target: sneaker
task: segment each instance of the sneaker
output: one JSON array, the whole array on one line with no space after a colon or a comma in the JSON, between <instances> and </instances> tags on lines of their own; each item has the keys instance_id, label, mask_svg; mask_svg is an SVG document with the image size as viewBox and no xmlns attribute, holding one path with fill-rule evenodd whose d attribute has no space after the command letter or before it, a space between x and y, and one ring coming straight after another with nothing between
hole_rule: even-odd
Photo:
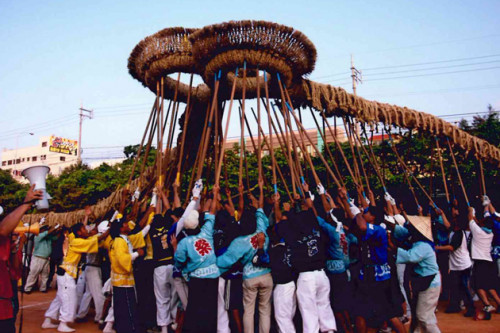
<instances>
[{"instance_id":1,"label":"sneaker","mask_svg":"<svg viewBox=\"0 0 500 333\"><path fill-rule=\"evenodd\" d=\"M47 317L46 317L44 321L41 326L42 329L53 329L58 327L58 324L56 324L52 323L51 319Z\"/></svg>"},{"instance_id":2,"label":"sneaker","mask_svg":"<svg viewBox=\"0 0 500 333\"><path fill-rule=\"evenodd\" d=\"M488 306L484 306L483 309L484 312L488 313L496 311L496 307L495 309L492 305L486 305Z\"/></svg>"},{"instance_id":3,"label":"sneaker","mask_svg":"<svg viewBox=\"0 0 500 333\"><path fill-rule=\"evenodd\" d=\"M402 317L399 317L399 319L403 325L409 322L410 319L409 319L407 315L403 315Z\"/></svg>"}]
</instances>

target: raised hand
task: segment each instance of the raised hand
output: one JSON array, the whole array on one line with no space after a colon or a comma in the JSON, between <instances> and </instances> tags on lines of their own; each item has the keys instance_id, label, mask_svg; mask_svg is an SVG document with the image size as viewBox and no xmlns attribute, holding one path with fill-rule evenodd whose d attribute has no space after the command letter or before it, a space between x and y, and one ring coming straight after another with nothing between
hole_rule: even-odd
<instances>
[{"instance_id":1,"label":"raised hand","mask_svg":"<svg viewBox=\"0 0 500 333\"><path fill-rule=\"evenodd\" d=\"M35 201L43 199L43 191L41 190L34 190L36 184L34 184L30 186L30 188L27 193L23 203L32 203Z\"/></svg>"}]
</instances>

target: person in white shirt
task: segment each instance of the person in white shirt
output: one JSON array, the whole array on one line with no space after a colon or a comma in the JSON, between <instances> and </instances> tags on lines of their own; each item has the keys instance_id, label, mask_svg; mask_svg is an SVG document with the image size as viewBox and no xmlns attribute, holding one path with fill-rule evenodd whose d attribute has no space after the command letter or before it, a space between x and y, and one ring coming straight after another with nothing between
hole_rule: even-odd
<instances>
[{"instance_id":1,"label":"person in white shirt","mask_svg":"<svg viewBox=\"0 0 500 333\"><path fill-rule=\"evenodd\" d=\"M445 311L447 313L460 313L462 310L460 306L460 301L463 300L467 310L464 317L472 317L475 312L473 300L469 287L470 278L472 263L467 244L467 236L465 231L466 227L461 221L456 214L453 214L451 221L453 230L450 234L449 241L449 245L439 246L439 249L443 251L450 251L449 258L450 280L450 298L448 306Z\"/></svg>"},{"instance_id":2,"label":"person in white shirt","mask_svg":"<svg viewBox=\"0 0 500 333\"><path fill-rule=\"evenodd\" d=\"M496 271L497 268L492 258L491 253L493 234L492 230L493 226L493 220L489 215L480 221L476 219L474 208L469 207L469 215L468 217L470 230L472 235L471 256L474 262L472 277L476 291L479 297L484 304L483 311L489 313L496 310L490 303L488 299L488 293L492 296L496 303L500 306L500 298L495 290L498 286L498 277Z\"/></svg>"}]
</instances>

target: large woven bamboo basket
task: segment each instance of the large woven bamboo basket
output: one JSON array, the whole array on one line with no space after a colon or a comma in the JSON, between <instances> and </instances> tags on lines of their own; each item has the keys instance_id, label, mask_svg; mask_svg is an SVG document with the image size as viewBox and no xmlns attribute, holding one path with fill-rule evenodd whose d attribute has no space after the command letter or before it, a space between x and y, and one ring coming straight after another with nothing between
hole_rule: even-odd
<instances>
[{"instance_id":1,"label":"large woven bamboo basket","mask_svg":"<svg viewBox=\"0 0 500 333\"><path fill-rule=\"evenodd\" d=\"M264 21L235 21L207 26L189 35L192 46L193 56L202 70L201 74L206 84L212 87L215 75L221 71L225 77L229 87L235 77L236 68L242 68L244 62L249 70L259 69L275 75L269 79L276 80L275 74L279 72L282 82L287 86L291 86L293 82L300 82L303 76L312 72L316 59L316 50L313 44L304 34L290 27ZM250 93L256 88L256 77L249 74L246 85ZM242 82L238 82L237 90L241 90ZM237 76L241 79L241 70Z\"/></svg>"},{"instance_id":2,"label":"large woven bamboo basket","mask_svg":"<svg viewBox=\"0 0 500 333\"><path fill-rule=\"evenodd\" d=\"M157 92L157 83L164 77L165 83L165 98L172 98L178 82L167 75L178 72L191 73L197 74L198 72L195 60L192 55L192 46L188 37L197 30L180 27L173 27L164 29L142 40L133 50L129 58L128 65L129 73L146 87L148 87L153 93ZM180 82L178 88L180 100L184 100L190 87L184 83ZM203 91L204 95L208 95L208 87L196 87L197 90Z\"/></svg>"}]
</instances>

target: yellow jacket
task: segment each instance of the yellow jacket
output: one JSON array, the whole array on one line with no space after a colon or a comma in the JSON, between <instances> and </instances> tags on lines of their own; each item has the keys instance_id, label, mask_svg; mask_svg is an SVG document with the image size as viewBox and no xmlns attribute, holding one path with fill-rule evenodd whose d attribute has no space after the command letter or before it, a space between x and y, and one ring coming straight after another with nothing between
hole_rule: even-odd
<instances>
[{"instance_id":1,"label":"yellow jacket","mask_svg":"<svg viewBox=\"0 0 500 333\"><path fill-rule=\"evenodd\" d=\"M127 241L120 236L109 242L109 255L111 266L111 281L113 286L120 287L133 287L135 283L132 264L133 260ZM133 249L145 247L144 237L141 232L128 236L130 242Z\"/></svg>"},{"instance_id":2,"label":"yellow jacket","mask_svg":"<svg viewBox=\"0 0 500 333\"><path fill-rule=\"evenodd\" d=\"M68 247L67 252L60 267L64 269L69 275L76 279L78 270L78 264L80 261L82 253L98 253L98 236L93 236L86 239L82 238L75 238L71 233L68 237Z\"/></svg>"}]
</instances>

